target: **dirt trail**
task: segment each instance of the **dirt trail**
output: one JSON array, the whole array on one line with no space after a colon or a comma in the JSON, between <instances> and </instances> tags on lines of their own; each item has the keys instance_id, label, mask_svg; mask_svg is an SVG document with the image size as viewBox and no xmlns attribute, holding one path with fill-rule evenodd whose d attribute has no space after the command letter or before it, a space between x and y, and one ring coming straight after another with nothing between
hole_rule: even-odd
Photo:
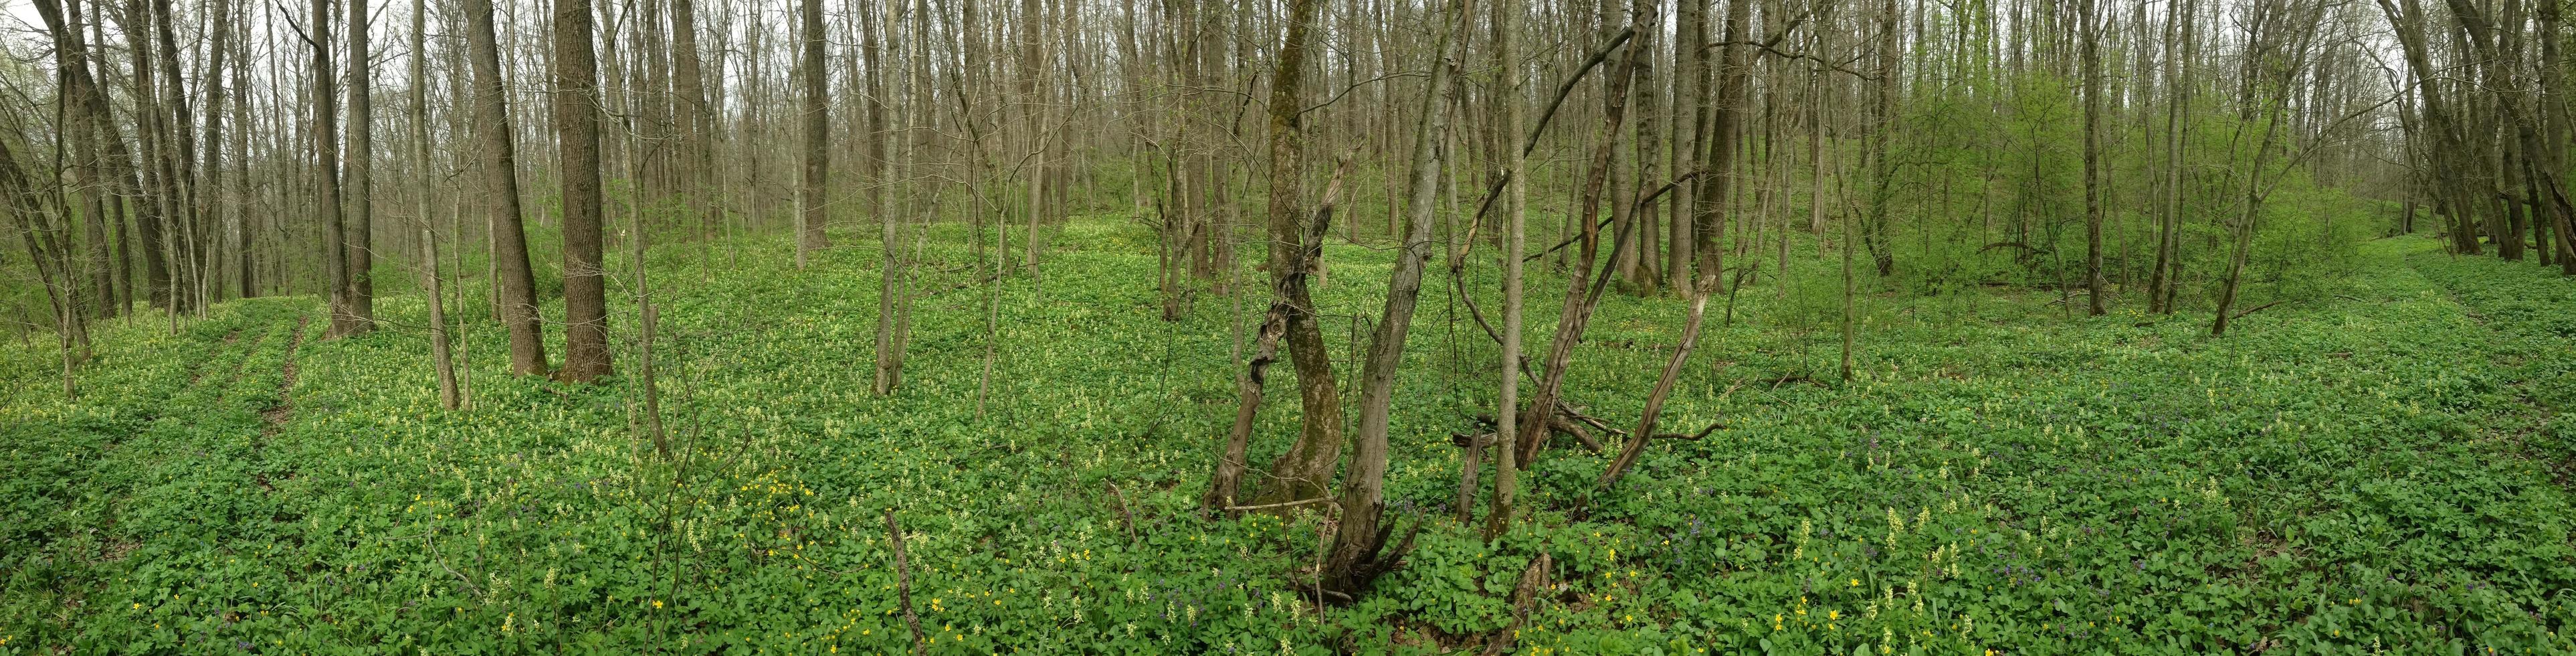
<instances>
[{"instance_id":1,"label":"dirt trail","mask_svg":"<svg viewBox=\"0 0 2576 656\"><path fill-rule=\"evenodd\" d=\"M310 322L310 315L298 316L298 325L292 333L282 364L282 377L278 392L277 403L262 413L267 424L261 433L263 437L276 434L283 424L291 419L293 410L292 391L298 380L297 354L304 339L304 335Z\"/></svg>"}]
</instances>

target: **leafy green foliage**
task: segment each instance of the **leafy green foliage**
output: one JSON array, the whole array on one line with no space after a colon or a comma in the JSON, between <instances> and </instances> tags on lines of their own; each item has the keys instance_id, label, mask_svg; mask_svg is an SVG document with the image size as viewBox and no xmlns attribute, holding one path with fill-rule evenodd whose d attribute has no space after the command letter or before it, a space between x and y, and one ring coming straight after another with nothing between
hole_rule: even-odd
<instances>
[{"instance_id":1,"label":"leafy green foliage","mask_svg":"<svg viewBox=\"0 0 2576 656\"><path fill-rule=\"evenodd\" d=\"M879 254L867 247L828 251L800 274L781 239L655 249L664 414L680 456L663 461L630 426L629 377L581 387L507 376L503 337L472 302L462 308L475 408L438 411L415 296L380 299L385 331L321 342L318 303L307 297L230 302L171 336L151 319L102 326L80 403L61 402L44 344L0 352L0 652L549 652L553 650L898 654L909 649L883 517L890 508L907 532L912 598L934 653L1425 653L1462 648L1511 622L1510 589L1540 553L1557 565L1519 640L1536 653L2209 653L2267 648L2563 651L2575 579L2564 471L2576 433L2565 418L2575 306L2566 282L2530 266L2444 257L2417 239L2364 243L2343 265L2284 274L2309 290L2212 341L2205 314L2065 318L2053 292L1972 288L1939 297L1867 297L1857 381L1834 381L1839 272L1806 260L1739 293L1736 322L1713 322L1665 415L1666 426L1725 425L1705 440L1656 442L1616 491L1582 499L1607 459L1558 440L1531 472L1528 521L1492 543L1447 520L1460 458L1446 438L1486 409L1497 352L1444 283L1428 286L1400 385L1388 493L1399 523L1430 522L1408 562L1355 604L1318 610L1304 599L1325 527L1316 513L1206 520L1193 507L1233 408L1234 347L1259 304L1202 294L1181 322L1161 322L1141 227L1089 217L1054 234L1041 277L978 285L964 226L930 235L905 387L889 399L868 394ZM1568 398L1619 425L1633 420L1681 324L1678 300L1612 298L1577 355ZM1390 254L1335 242L1318 306L1336 359L1350 358L1353 316L1374 313ZM1273 394L1256 428L1255 463L1284 449L1298 419L1294 394ZM1553 315L1561 277L1532 281L1534 327ZM1495 277L1481 261L1468 283L1490 317ZM611 329L629 334L634 308L618 305Z\"/></svg>"}]
</instances>

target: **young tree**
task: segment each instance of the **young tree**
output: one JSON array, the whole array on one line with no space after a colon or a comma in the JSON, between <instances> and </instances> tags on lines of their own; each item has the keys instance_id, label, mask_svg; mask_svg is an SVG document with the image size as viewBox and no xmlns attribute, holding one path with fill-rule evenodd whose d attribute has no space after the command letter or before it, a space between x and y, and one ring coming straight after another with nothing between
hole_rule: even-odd
<instances>
[{"instance_id":1,"label":"young tree","mask_svg":"<svg viewBox=\"0 0 2576 656\"><path fill-rule=\"evenodd\" d=\"M713 117L708 102L698 45L695 0L671 0L668 7L672 46L671 56L673 92L678 96L672 103L674 124L681 142L678 158L682 172L678 177L688 185L685 205L699 220L700 239L712 238L722 217L709 196L714 192L713 137Z\"/></svg>"},{"instance_id":2,"label":"young tree","mask_svg":"<svg viewBox=\"0 0 2576 656\"><path fill-rule=\"evenodd\" d=\"M1359 418L1351 467L1338 502L1342 511L1332 550L1321 575L1324 587L1356 598L1375 577L1394 568L1409 546L1410 536L1391 553L1384 549L1390 531L1380 529L1385 503L1383 490L1389 455L1388 437L1394 385L1429 254L1441 166L1437 144L1446 137L1451 70L1455 65L1451 51L1458 32L1473 22L1467 18L1471 0L1457 0L1444 18L1431 23L1441 30L1432 52L1428 82L1422 97L1409 176L1408 229L1394 265L1382 314L1376 323L1362 364Z\"/></svg>"},{"instance_id":3,"label":"young tree","mask_svg":"<svg viewBox=\"0 0 2576 656\"><path fill-rule=\"evenodd\" d=\"M1521 371L1523 288L1523 256L1525 237L1527 166L1522 150L1507 153L1505 212L1507 226L1503 261L1503 300L1500 346L1501 371L1495 415L1497 422L1495 451L1497 455L1495 488L1485 534L1490 540L1507 531L1513 515L1517 483L1517 451L1503 439L1517 435L1519 382ZM1518 136L1526 131L1520 84L1522 77L1514 56L1514 38L1526 6L1521 2L1497 1L1490 4L1494 8L1495 42L1492 48L1499 96L1492 104L1503 112L1503 135ZM1676 201L1675 236L1669 241L1677 253L1688 247L1681 226L1687 225L1680 201ZM1687 268L1677 263L1670 268L1677 271ZM1697 5L1696 0L1685 0L1684 6ZM1684 79L1695 79L1686 72Z\"/></svg>"},{"instance_id":4,"label":"young tree","mask_svg":"<svg viewBox=\"0 0 2576 656\"><path fill-rule=\"evenodd\" d=\"M887 142L897 137L890 130L886 114L884 76L879 41L880 24L892 28L894 12L884 10L882 3L869 3L868 14L858 21L862 31L861 48L866 71L865 108L867 135L867 157L860 164L868 174L865 193L870 216L879 223L881 259L878 313L874 334L875 376L872 391L879 395L891 394L900 381L902 354L894 329L902 270L897 218L887 211L884 192L891 183Z\"/></svg>"},{"instance_id":5,"label":"young tree","mask_svg":"<svg viewBox=\"0 0 2576 656\"><path fill-rule=\"evenodd\" d=\"M442 407L452 410L460 406L461 399L450 348L435 236L430 219L431 205L429 189L430 143L427 115L427 26L425 0L413 0L409 51L408 108L413 174L419 177L419 193L415 195L415 214L421 259L419 263L428 315L433 368L437 379Z\"/></svg>"}]
</instances>

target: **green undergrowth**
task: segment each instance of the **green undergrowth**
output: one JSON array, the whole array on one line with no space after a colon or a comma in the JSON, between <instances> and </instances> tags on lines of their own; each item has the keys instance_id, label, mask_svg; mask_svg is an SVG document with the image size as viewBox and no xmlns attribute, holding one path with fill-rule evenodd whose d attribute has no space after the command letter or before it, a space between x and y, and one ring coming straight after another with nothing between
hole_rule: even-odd
<instances>
[{"instance_id":1,"label":"green undergrowth","mask_svg":"<svg viewBox=\"0 0 2576 656\"><path fill-rule=\"evenodd\" d=\"M1868 294L1854 381L1839 380L1838 272L1803 260L1712 305L1711 326L1663 416L1669 431L1722 423L1706 440L1656 442L1617 490L1581 500L1607 459L1559 438L1529 473L1531 516L1492 544L1450 519L1461 454L1448 443L1491 399L1497 352L1442 275L1431 277L1398 387L1389 493L1399 523L1427 522L1416 551L1356 604L1318 609L1304 601L1325 520L1317 513L1207 520L1193 508L1234 407L1236 362L1264 298L1199 293L1177 322L1160 321L1150 235L1127 223L1091 218L1061 228L1039 272L984 286L962 231L932 236L901 391L887 399L870 394L880 255L869 245L830 250L799 272L783 239L655 249L650 260L663 325L656 352L671 459L638 435L626 377L589 387L507 376L504 342L470 279L461 305L474 408L438 409L417 295L381 298L382 331L325 341L319 302L302 296L226 303L173 335L147 318L102 329L77 402L64 403L51 350L23 344L0 354L0 653L530 653L903 653L911 649L885 517L903 525L912 603L932 653L1433 653L1473 648L1510 621L1510 587L1539 553L1556 566L1518 641L1520 653L2093 653L2565 651L2576 572L2564 478L2576 441L2566 418L2576 291L2539 267L2446 256L2417 238L2367 243L2346 275L2250 290L2260 310L2212 340L2206 310L2151 317L2123 296L2110 317L2071 316L2053 291L1998 287L1930 297ZM1571 402L1618 425L1631 424L1680 330L1681 301L1613 295L1602 308L1567 385ZM1336 243L1317 307L1341 374L1382 300L1390 251ZM1297 425L1295 394L1272 393L1256 428L1256 464L1282 451ZM1529 334L1536 350L1556 313L1563 281L1534 263ZM1487 317L1497 312L1491 263L1479 260L1468 282ZM611 331L631 337L633 305L615 298Z\"/></svg>"}]
</instances>

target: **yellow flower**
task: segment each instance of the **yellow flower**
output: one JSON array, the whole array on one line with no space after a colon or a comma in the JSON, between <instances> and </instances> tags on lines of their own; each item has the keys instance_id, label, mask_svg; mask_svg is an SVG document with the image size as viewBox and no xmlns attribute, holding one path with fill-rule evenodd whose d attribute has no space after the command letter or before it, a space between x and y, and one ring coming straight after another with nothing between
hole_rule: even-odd
<instances>
[{"instance_id":1,"label":"yellow flower","mask_svg":"<svg viewBox=\"0 0 2576 656\"><path fill-rule=\"evenodd\" d=\"M1829 610L1828 617L1829 621L1834 620L1838 620L1839 616L1839 610Z\"/></svg>"},{"instance_id":2,"label":"yellow flower","mask_svg":"<svg viewBox=\"0 0 2576 656\"><path fill-rule=\"evenodd\" d=\"M1850 580L1848 587L1855 587L1859 585L1859 581L1855 578Z\"/></svg>"},{"instance_id":3,"label":"yellow flower","mask_svg":"<svg viewBox=\"0 0 2576 656\"><path fill-rule=\"evenodd\" d=\"M652 604L654 608L659 609L664 607L664 602L660 600L654 600Z\"/></svg>"}]
</instances>

